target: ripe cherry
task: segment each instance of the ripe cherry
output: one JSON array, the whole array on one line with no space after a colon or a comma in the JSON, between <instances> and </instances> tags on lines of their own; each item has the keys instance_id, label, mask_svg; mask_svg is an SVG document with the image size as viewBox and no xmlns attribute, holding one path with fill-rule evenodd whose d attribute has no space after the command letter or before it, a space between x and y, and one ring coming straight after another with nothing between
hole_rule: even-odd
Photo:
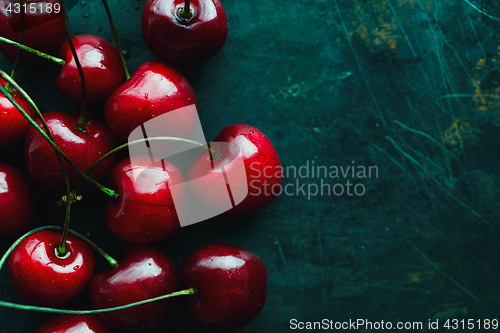
<instances>
[{"instance_id":1,"label":"ripe cherry","mask_svg":"<svg viewBox=\"0 0 500 333\"><path fill-rule=\"evenodd\" d=\"M57 145L82 171L86 171L97 159L115 147L115 141L113 136L105 125L95 120L89 121L85 133L77 127L79 116L58 111L44 112L44 117ZM64 179L55 153L52 148L38 132L31 126L26 136L24 150L25 158L30 174L34 180L43 186L50 187L64 187ZM106 159L91 172L90 176L97 180L102 180L112 168L114 161L113 156ZM71 185L75 185L80 178L79 174L64 162ZM41 126L41 122L37 119L37 123Z\"/></svg>"},{"instance_id":2,"label":"ripe cherry","mask_svg":"<svg viewBox=\"0 0 500 333\"><path fill-rule=\"evenodd\" d=\"M0 162L0 236L11 236L19 234L24 230L32 219L34 211L34 204L32 196L25 180L21 173L16 168Z\"/></svg>"},{"instance_id":3,"label":"ripe cherry","mask_svg":"<svg viewBox=\"0 0 500 333\"><path fill-rule=\"evenodd\" d=\"M91 301L94 309L99 309L120 306L171 293L177 291L178 285L177 271L173 263L165 254L154 248L143 246L138 246L130 249L126 252L118 267L110 271L96 274L92 280L89 289ZM134 331L151 329L157 326L164 320L176 299L168 299L161 301L155 302L124 310L117 311L100 314L101 318L108 324L120 329Z\"/></svg>"},{"instance_id":4,"label":"ripe cherry","mask_svg":"<svg viewBox=\"0 0 500 333\"><path fill-rule=\"evenodd\" d=\"M130 133L140 125L153 118L170 112L172 115L167 122L161 121L156 125L160 131L174 137L188 138L195 128L197 121L197 113L188 108L181 112L172 113L172 111L197 103L194 91L184 76L175 69L157 61L150 61L139 66L130 79L120 86L108 99L105 106L105 120L115 135L123 141L127 140ZM148 137L154 137L154 133L148 131Z\"/></svg>"},{"instance_id":5,"label":"ripe cherry","mask_svg":"<svg viewBox=\"0 0 500 333\"><path fill-rule=\"evenodd\" d=\"M90 247L83 241L78 238L69 235L66 244L67 253L63 256L59 256L57 251L61 240L61 234L53 231L44 230L35 233L24 239L13 251L8 258L7 263L8 274L12 285L17 294L29 303L40 306L57 307L64 305L82 291L89 283L94 271L94 255Z\"/></svg>"},{"instance_id":6,"label":"ripe cherry","mask_svg":"<svg viewBox=\"0 0 500 333\"><path fill-rule=\"evenodd\" d=\"M4 95L0 93L0 150L5 148L19 141L25 137L27 131L30 126L29 122L24 117ZM13 98L31 117L35 117L35 112L26 100L14 89ZM0 84L5 87L8 83L6 81L0 78Z\"/></svg>"},{"instance_id":7,"label":"ripe cherry","mask_svg":"<svg viewBox=\"0 0 500 333\"><path fill-rule=\"evenodd\" d=\"M268 205L276 196L276 186L281 186L282 177L281 166L276 150L268 138L260 130L248 125L232 125L223 129L214 141L228 143L223 145L218 156L208 156L208 153L204 153L191 164L187 174L189 187L194 194L208 206L223 211L221 206L228 194L226 187L226 178L233 198L244 196L239 200L234 200L236 205L227 212L237 214L256 211ZM245 172L237 167L239 159L243 160ZM196 178L197 182L190 182Z\"/></svg>"},{"instance_id":8,"label":"ripe cherry","mask_svg":"<svg viewBox=\"0 0 500 333\"><path fill-rule=\"evenodd\" d=\"M27 9L25 12L25 29L22 44L42 52L50 54L56 54L66 38L64 27L64 23L61 10L57 11L60 6L59 0L31 0L25 2ZM21 25L21 18L20 7L16 7L19 1L8 0L0 1L0 35L8 39L19 42ZM6 55L10 60L14 61L18 48L4 43L0 43L0 51ZM35 55L22 51L20 61L25 64L41 59Z\"/></svg>"},{"instance_id":9,"label":"ripe cherry","mask_svg":"<svg viewBox=\"0 0 500 333\"><path fill-rule=\"evenodd\" d=\"M109 42L97 36L91 35L78 35L80 36L71 37L84 73L86 90L86 103L96 103L105 101L113 91L117 89L125 80L125 73L120 58L118 50ZM67 40L62 45L59 55L65 59L65 64L62 68L57 79L57 84L58 88L65 96L78 102L81 101L82 90L80 77L76 63Z\"/></svg>"},{"instance_id":10,"label":"ripe cherry","mask_svg":"<svg viewBox=\"0 0 500 333\"><path fill-rule=\"evenodd\" d=\"M155 55L167 63L180 64L203 61L213 56L220 51L226 40L228 32L228 24L226 14L220 0L194 0L190 2L190 13L183 12L185 7L184 0L148 0L143 9L141 25L145 42ZM188 18L184 18L182 14L185 14Z\"/></svg>"},{"instance_id":11,"label":"ripe cherry","mask_svg":"<svg viewBox=\"0 0 500 333\"><path fill-rule=\"evenodd\" d=\"M256 255L245 249L230 244L212 244L200 248L193 252L185 261L182 268L182 281L185 287L196 287L198 296L186 298L192 315L199 324L213 329L232 328L242 325L253 319L263 308L266 296L266 288L267 272L263 263Z\"/></svg>"},{"instance_id":12,"label":"ripe cherry","mask_svg":"<svg viewBox=\"0 0 500 333\"><path fill-rule=\"evenodd\" d=\"M108 329L100 321L97 316L91 315L63 315L54 318L47 322L38 329L35 333L109 333Z\"/></svg>"},{"instance_id":13,"label":"ripe cherry","mask_svg":"<svg viewBox=\"0 0 500 333\"><path fill-rule=\"evenodd\" d=\"M107 208L106 217L107 225L114 234L121 239L133 243L149 243L158 241L171 235L180 227L178 214L182 214L182 199L185 195L184 183L185 179L181 171L174 165L165 160L152 165L149 156L134 156L133 162L128 158L121 161L114 167L111 175L112 187L117 188L120 194L117 200L112 198ZM172 185L177 187L175 206L173 199L171 189Z\"/></svg>"}]
</instances>

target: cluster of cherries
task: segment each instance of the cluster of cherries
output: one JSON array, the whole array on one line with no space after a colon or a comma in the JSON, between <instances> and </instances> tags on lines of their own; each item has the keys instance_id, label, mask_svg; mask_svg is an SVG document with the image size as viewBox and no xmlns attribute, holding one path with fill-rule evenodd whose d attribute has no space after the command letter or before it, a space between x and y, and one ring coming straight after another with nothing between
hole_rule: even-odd
<instances>
[{"instance_id":1,"label":"cluster of cherries","mask_svg":"<svg viewBox=\"0 0 500 333\"><path fill-rule=\"evenodd\" d=\"M42 4L36 12L16 13L8 10L6 1L0 1L0 51L11 60L24 64L42 61L35 55L60 53L61 59L53 58L62 65L56 84L63 95L84 105L105 102L104 113L105 123L90 118L83 107L80 116L59 111L47 111L41 116L36 107L20 90L10 87L10 94L0 95L0 150L24 140L25 161L31 178L42 187L57 189L78 187L73 196L63 196L66 206L80 199L82 175L111 195L105 216L109 229L120 239L134 244L123 256L119 263L105 255L113 268L109 271L94 274L94 244L84 237L67 233L69 217L62 232L46 229L29 232L16 242L6 261L10 281L17 294L34 307L61 308L88 287L93 310L68 312L46 323L36 332L108 332L108 327L135 332L159 327L180 299L168 295L182 295L195 321L206 328L217 329L237 327L253 319L263 307L266 295L266 269L262 261L248 250L230 244L213 244L197 249L185 260L179 277L173 263L166 255L150 244L167 238L179 229L178 202L174 205L171 187L194 179L203 180L192 192L208 205L217 205L221 198L210 188L211 180L221 177L221 166L234 157L235 146L241 152L246 174L226 166L224 177L236 179L239 186L257 188L265 184L282 184L277 172L281 166L275 148L260 130L248 125L231 125L222 130L215 141L227 143L227 149L210 153L209 164L205 154L194 160L186 174L170 162L152 165L149 158L127 158L115 164L112 152L118 143L123 144L134 130L153 118L178 110L172 132L179 138L189 138L198 120L188 108L197 104L195 93L186 78L172 66L202 61L216 54L224 45L227 35L227 17L219 0L147 0L142 15L142 31L146 43L161 61L145 61L130 77L117 39L117 48L102 38L92 35L70 36L65 8L61 13L43 11L43 5L60 3L60 0L31 0L30 3ZM33 199L26 178L12 166L0 162L0 236L15 236L25 232L34 216ZM228 213L241 214L253 212L269 204L275 197L251 192ZM136 170L145 171L155 182L155 186L143 187ZM100 185L111 174L111 190ZM16 83L4 78L0 82L4 88ZM24 50L33 49L31 53L17 51L20 46ZM26 118L36 119L30 123Z\"/></svg>"}]
</instances>

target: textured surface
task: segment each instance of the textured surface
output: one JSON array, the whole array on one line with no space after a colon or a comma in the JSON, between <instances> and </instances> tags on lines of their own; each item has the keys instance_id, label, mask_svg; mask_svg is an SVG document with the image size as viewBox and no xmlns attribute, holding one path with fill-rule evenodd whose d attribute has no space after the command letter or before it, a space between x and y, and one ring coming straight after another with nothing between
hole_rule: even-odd
<instances>
[{"instance_id":1,"label":"textured surface","mask_svg":"<svg viewBox=\"0 0 500 333\"><path fill-rule=\"evenodd\" d=\"M360 318L389 321L464 318L492 318L500 314L499 217L499 137L498 22L484 16L464 1L453 0L358 0L228 1L223 1L230 27L226 44L219 54L202 64L182 69L197 95L202 125L209 141L226 126L238 123L253 125L267 135L276 148L283 166L322 165L329 166L378 166L378 177L349 179L352 184L364 184L366 192L363 196L305 195L281 196L262 211L243 217L225 216L181 229L176 236L161 245L178 266L195 248L222 241L249 249L263 260L268 270L268 296L263 310L251 323L233 332L287 332L290 319L317 320L328 318L337 321ZM141 37L140 18L144 0L109 1L132 71L145 61L156 59ZM119 242L104 227L105 196L90 189L82 202L73 208L73 228L87 233L117 258L125 245ZM19 81L44 110L58 109L77 112L79 106L64 99L56 89L57 65L45 64L39 68L20 70ZM85 1L70 12L73 34L92 33L112 41L104 10L98 1ZM32 332L47 319L47 315L0 309L1 333ZM63 211L54 207L61 194L40 192L39 224L63 224ZM3 271L0 281L2 299L17 300ZM193 324L179 318L173 332L198 332ZM23 160L16 149L0 155L0 161ZM321 184L319 177L297 178L301 184ZM12 64L1 57L0 68L9 71ZM338 177L323 182L346 184L346 178ZM289 176L282 184L296 184L297 179ZM99 117L102 111L97 108L89 111ZM84 295L78 300L86 306L88 300ZM11 240L1 242L4 250Z\"/></svg>"}]
</instances>

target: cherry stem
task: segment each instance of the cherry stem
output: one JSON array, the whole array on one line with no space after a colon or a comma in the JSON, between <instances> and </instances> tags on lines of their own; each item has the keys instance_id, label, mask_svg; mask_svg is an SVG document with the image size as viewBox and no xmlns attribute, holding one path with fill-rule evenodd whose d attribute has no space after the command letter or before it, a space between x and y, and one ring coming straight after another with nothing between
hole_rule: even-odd
<instances>
[{"instance_id":1,"label":"cherry stem","mask_svg":"<svg viewBox=\"0 0 500 333\"><path fill-rule=\"evenodd\" d=\"M190 0L185 0L184 7L179 9L178 13L178 17L183 21L188 22L192 17L192 12L190 8Z\"/></svg>"},{"instance_id":2,"label":"cherry stem","mask_svg":"<svg viewBox=\"0 0 500 333\"><path fill-rule=\"evenodd\" d=\"M22 50L18 48L16 56L11 73L10 78L15 79L20 59L21 51ZM24 35L25 19L25 15L24 10L21 10L21 26L19 43L23 43ZM7 91L12 94L14 93L12 86L8 83L6 86ZM24 9L24 0L20 0L20 7Z\"/></svg>"},{"instance_id":3,"label":"cherry stem","mask_svg":"<svg viewBox=\"0 0 500 333\"><path fill-rule=\"evenodd\" d=\"M89 239L78 233L74 231L70 230L69 231L70 233L82 239L83 240L92 248L104 258L110 264L112 268L115 268L119 266L119 264L117 260L116 260L108 254L101 248L96 244Z\"/></svg>"},{"instance_id":4,"label":"cherry stem","mask_svg":"<svg viewBox=\"0 0 500 333\"><path fill-rule=\"evenodd\" d=\"M114 23L111 12L108 5L107 0L102 0L102 2L105 8L109 22L114 38L120 57L125 73L127 81L131 77L128 68L120 41Z\"/></svg>"},{"instance_id":5,"label":"cherry stem","mask_svg":"<svg viewBox=\"0 0 500 333\"><path fill-rule=\"evenodd\" d=\"M45 123L46 132L42 129L40 127L12 97L1 84L0 86L0 91L23 115L30 123L44 138L51 146L56 152L56 156L58 154L76 171L85 179L91 183L105 193L112 197L117 197L118 195L116 192L102 185L94 180L75 165L64 152L63 153L47 133L51 133ZM14 87L28 102L36 111L39 115L40 112L36 105L26 92L13 80L3 71L0 70L0 76L7 81L11 83ZM67 200L71 200L68 197Z\"/></svg>"},{"instance_id":6,"label":"cherry stem","mask_svg":"<svg viewBox=\"0 0 500 333\"><path fill-rule=\"evenodd\" d=\"M64 27L68 42L80 76L82 88L81 104L79 121L77 127L78 130L83 133L86 133L86 127L87 125L85 121L86 113L86 88L85 79L82 67L75 49L74 44L72 40L72 36L70 31L68 15L66 7L66 0L60 0L64 21Z\"/></svg>"},{"instance_id":7,"label":"cherry stem","mask_svg":"<svg viewBox=\"0 0 500 333\"><path fill-rule=\"evenodd\" d=\"M46 59L50 60L62 66L62 65L66 64L64 60L47 54L31 48L29 47L16 42L3 37L0 37L0 42L4 42L5 43L19 48L20 49L27 51L43 58Z\"/></svg>"},{"instance_id":8,"label":"cherry stem","mask_svg":"<svg viewBox=\"0 0 500 333\"><path fill-rule=\"evenodd\" d=\"M0 301L0 306L10 308L29 311L33 311L49 313L61 314L84 315L104 313L118 311L127 309L163 300L179 296L190 295L196 296L198 291L194 288L190 288L185 290L180 291L169 294L156 297L137 302L132 303L121 306L109 308L94 310L74 310L56 309L52 308L23 305L12 303L10 302Z\"/></svg>"},{"instance_id":9,"label":"cherry stem","mask_svg":"<svg viewBox=\"0 0 500 333\"><path fill-rule=\"evenodd\" d=\"M87 175L89 175L95 167L108 157L113 154L130 146L135 144L147 142L152 141L174 141L187 143L195 145L204 148L208 150L210 154L216 154L213 150L207 146L199 142L193 140L175 137L150 137L152 138L147 138L135 140L124 144L117 147L100 157L93 165L91 165L87 171ZM80 193L83 181L81 180L76 189L76 193Z\"/></svg>"},{"instance_id":10,"label":"cherry stem","mask_svg":"<svg viewBox=\"0 0 500 333\"><path fill-rule=\"evenodd\" d=\"M66 191L66 199L67 197L66 203L65 220L60 244L57 250L57 255L60 257L64 257L67 253L66 246L66 242L70 224L71 206L72 202L70 198L71 196L71 190L69 180L63 163L60 161L61 167L65 183ZM56 153L59 158L61 157Z\"/></svg>"}]
</instances>

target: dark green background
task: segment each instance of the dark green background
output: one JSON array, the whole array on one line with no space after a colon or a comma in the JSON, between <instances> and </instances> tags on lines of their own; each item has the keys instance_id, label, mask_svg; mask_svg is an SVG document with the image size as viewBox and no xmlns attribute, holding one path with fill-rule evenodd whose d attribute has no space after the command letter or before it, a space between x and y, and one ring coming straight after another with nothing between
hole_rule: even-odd
<instances>
[{"instance_id":1,"label":"dark green background","mask_svg":"<svg viewBox=\"0 0 500 333\"><path fill-rule=\"evenodd\" d=\"M326 166L377 165L379 178L350 180L367 186L365 196L281 196L265 209L247 216L222 216L184 229L160 244L180 268L185 257L196 248L213 242L226 242L247 248L261 257L268 269L268 297L262 313L247 325L233 332L286 332L293 317L300 321L366 319L373 321L423 321L425 326L428 320L498 318L500 302L499 232L500 200L499 182L500 112L496 87L500 86L499 25L460 0L363 0L223 1L229 20L229 36L222 52L205 63L182 69L197 93L202 124L209 141L225 126L237 123L251 124L264 132L275 145L283 165L300 167L308 162ZM139 19L145 1L123 0L109 2L132 71L145 61L155 59L142 39ZM64 99L56 89L57 64L44 63L37 68L21 68L18 79L44 112L53 109L76 112L79 106ZM105 196L90 189L81 204L75 205L72 228L89 233L90 237L116 257L126 245L116 240L106 229L103 215ZM113 40L100 1L81 1L70 13L72 34L90 33ZM48 315L0 309L0 332L32 332L48 319ZM63 212L52 205L62 193L47 193L38 188L39 210L35 225L63 224ZM197 332L201 330L182 316L157 332ZM0 298L22 302L13 292L5 272L1 272ZM23 166L20 145L0 155L0 161ZM444 134L454 124L461 127L460 138ZM473 1L499 16L491 1ZM9 72L12 64L1 56L0 68ZM88 307L85 294L71 306ZM13 240L1 240L1 250L6 249ZM320 183L317 179L298 179L302 183ZM473 97L478 87L485 101ZM91 114L102 118L102 109L96 108ZM328 179L328 183L345 183L346 179ZM486 65L476 68L479 59L486 59ZM99 269L106 269L105 264L99 260ZM297 180L284 179L285 185Z\"/></svg>"}]
</instances>

